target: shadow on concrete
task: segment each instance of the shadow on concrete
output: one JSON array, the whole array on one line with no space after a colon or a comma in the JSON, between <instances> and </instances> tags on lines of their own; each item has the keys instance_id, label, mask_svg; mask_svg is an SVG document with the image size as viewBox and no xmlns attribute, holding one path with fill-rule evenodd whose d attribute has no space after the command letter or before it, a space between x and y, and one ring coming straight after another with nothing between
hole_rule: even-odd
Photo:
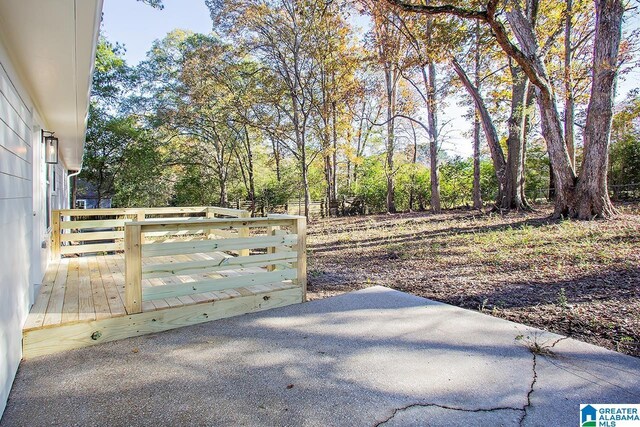
<instances>
[{"instance_id":1,"label":"shadow on concrete","mask_svg":"<svg viewBox=\"0 0 640 427\"><path fill-rule=\"evenodd\" d=\"M1 426L27 425L286 425L325 426L376 425L384 420L401 425L456 425L474 415L484 423L510 425L572 424L578 417L579 403L627 402L640 400L640 360L491 317L380 287L376 287L342 296L204 324L24 361L19 370ZM533 358L530 348L534 341L553 352Z\"/></svg>"}]
</instances>

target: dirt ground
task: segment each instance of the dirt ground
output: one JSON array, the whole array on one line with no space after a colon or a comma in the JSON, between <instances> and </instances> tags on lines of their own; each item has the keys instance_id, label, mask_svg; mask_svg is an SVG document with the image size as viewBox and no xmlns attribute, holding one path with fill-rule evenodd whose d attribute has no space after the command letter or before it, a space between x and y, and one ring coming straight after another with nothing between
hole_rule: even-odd
<instances>
[{"instance_id":1,"label":"dirt ground","mask_svg":"<svg viewBox=\"0 0 640 427\"><path fill-rule=\"evenodd\" d=\"M381 285L558 333L640 358L640 204L620 205L622 215L617 220L586 222L551 220L549 207L539 207L532 213L489 214L468 210L454 210L441 214L413 213L312 220L309 226L308 244L309 264L309 299L317 299L374 285Z\"/></svg>"}]
</instances>

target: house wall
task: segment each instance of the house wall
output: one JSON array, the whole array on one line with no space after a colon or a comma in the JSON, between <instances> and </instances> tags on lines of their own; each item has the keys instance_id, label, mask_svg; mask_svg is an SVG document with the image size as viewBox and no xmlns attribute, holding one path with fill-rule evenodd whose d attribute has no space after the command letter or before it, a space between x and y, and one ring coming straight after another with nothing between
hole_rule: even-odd
<instances>
[{"instance_id":1,"label":"house wall","mask_svg":"<svg viewBox=\"0 0 640 427\"><path fill-rule=\"evenodd\" d=\"M0 39L0 416L3 411L21 356L22 327L35 296L48 259L49 245L48 231L45 223L46 177L40 131L44 123L28 95L8 55L5 47ZM68 200L66 172L62 163L55 166L57 190L50 195L53 209L66 207ZM42 248L42 242L48 247Z\"/></svg>"}]
</instances>

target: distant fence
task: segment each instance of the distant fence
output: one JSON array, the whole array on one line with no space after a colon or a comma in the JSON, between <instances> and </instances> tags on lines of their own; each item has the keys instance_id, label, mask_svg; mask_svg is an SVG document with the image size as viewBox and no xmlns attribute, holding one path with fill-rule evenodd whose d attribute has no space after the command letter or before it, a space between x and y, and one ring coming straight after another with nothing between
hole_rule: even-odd
<instances>
[{"instance_id":1,"label":"distant fence","mask_svg":"<svg viewBox=\"0 0 640 427\"><path fill-rule=\"evenodd\" d=\"M254 216L265 216L268 214L275 213L293 215L304 215L305 213L304 199L290 199L286 204L276 205L269 204L259 200L256 200L254 204ZM309 216L313 218L318 218L326 216L325 204L324 201L311 201L309 207ZM242 210L251 211L252 203L250 200L240 200L226 204L228 207Z\"/></svg>"},{"instance_id":2,"label":"distant fence","mask_svg":"<svg viewBox=\"0 0 640 427\"><path fill-rule=\"evenodd\" d=\"M309 207L309 218L323 218L326 216L342 216L361 215L369 213L369 209L361 198L355 197L341 197L340 200L332 204L327 204L325 200L319 201L311 201ZM271 205L258 200L255 202L254 211L254 216L264 216L268 213L278 213L292 215L299 215L304 216L304 198L288 200L286 204L280 205ZM252 210L252 202L248 200L239 200L234 202L228 203L227 207L248 211Z\"/></svg>"}]
</instances>

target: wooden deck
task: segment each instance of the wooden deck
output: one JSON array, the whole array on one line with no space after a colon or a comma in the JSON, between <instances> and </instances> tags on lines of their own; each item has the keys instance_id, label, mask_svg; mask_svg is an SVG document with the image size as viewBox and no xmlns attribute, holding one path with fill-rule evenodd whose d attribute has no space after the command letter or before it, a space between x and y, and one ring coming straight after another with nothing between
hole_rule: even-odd
<instances>
[{"instance_id":1,"label":"wooden deck","mask_svg":"<svg viewBox=\"0 0 640 427\"><path fill-rule=\"evenodd\" d=\"M124 255L120 254L72 258L64 258L49 267L36 302L31 310L24 328L25 331L77 322L97 320L126 315L124 300L125 285L124 280ZM292 283L276 283L268 285L261 285L154 300L143 302L143 308L145 312L185 306L204 302L215 301L294 287ZM155 278L143 280L143 288L180 283L197 282L214 276L210 273L178 276L174 278ZM199 261L207 259L226 258L225 254L193 254L163 258L169 270L172 263L180 262ZM261 272L267 270L262 268L246 268L248 269L219 271L216 278L231 277L247 272Z\"/></svg>"},{"instance_id":2,"label":"wooden deck","mask_svg":"<svg viewBox=\"0 0 640 427\"><path fill-rule=\"evenodd\" d=\"M305 218L279 215L268 218L247 218L242 211L234 219L232 210L216 208L179 208L208 213L208 218L143 218L155 212L96 210L91 213L69 210L56 212L52 239L54 258L49 264L40 291L23 328L23 356L27 358L180 327L227 317L303 302L306 291ZM213 209L227 218L210 218ZM104 215L118 216L115 220Z\"/></svg>"},{"instance_id":3,"label":"wooden deck","mask_svg":"<svg viewBox=\"0 0 640 427\"><path fill-rule=\"evenodd\" d=\"M63 259L50 263L38 296L23 329L24 351L25 358L132 336L169 329L234 315L292 304L302 301L301 289L290 281L243 287L147 301L143 302L143 313L128 315L125 308L125 275L124 254L119 253L111 255L87 256ZM263 268L252 267L243 269L223 270L212 273L183 275L167 278L152 278L143 280L143 288L200 281L213 278L228 278L267 271ZM221 259L229 256L223 253L195 254L161 257L168 268L174 263ZM203 307L224 306L226 312L216 316L214 310L209 313ZM187 318L181 319L174 316L180 313L187 314ZM112 330L118 323L122 324L121 330ZM150 320L153 325L144 327L145 320ZM128 328L136 324L135 330ZM122 321L114 323L114 318Z\"/></svg>"}]
</instances>

